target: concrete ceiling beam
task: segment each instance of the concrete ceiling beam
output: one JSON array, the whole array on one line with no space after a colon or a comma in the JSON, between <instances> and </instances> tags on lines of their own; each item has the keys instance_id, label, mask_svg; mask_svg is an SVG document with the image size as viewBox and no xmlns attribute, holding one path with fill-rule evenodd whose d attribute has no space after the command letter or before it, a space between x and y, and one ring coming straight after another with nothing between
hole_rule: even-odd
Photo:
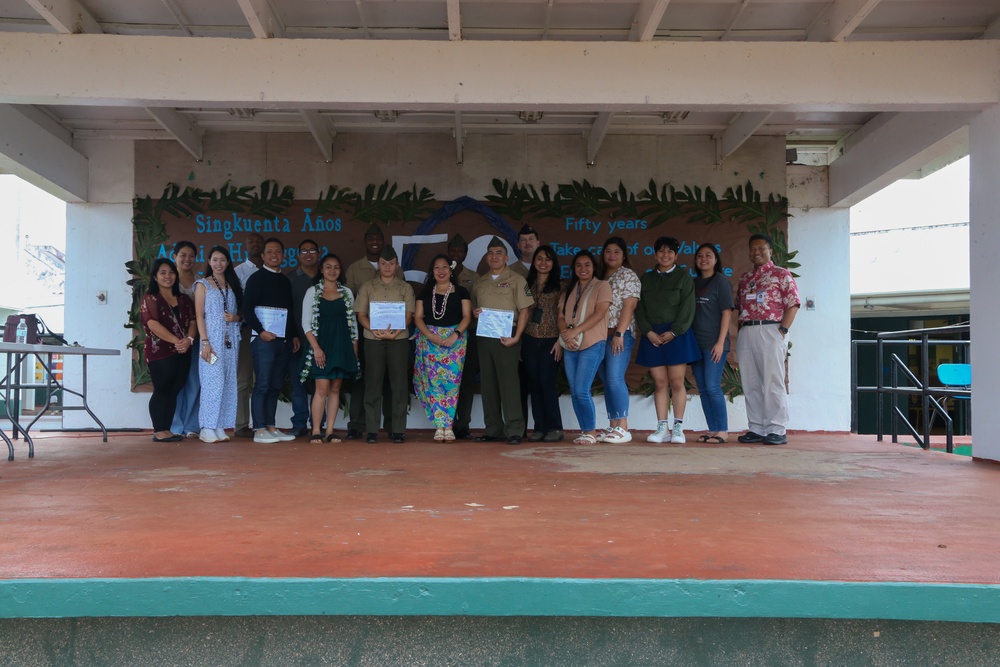
<instances>
[{"instance_id":1,"label":"concrete ceiling beam","mask_svg":"<svg viewBox=\"0 0 1000 667\"><path fill-rule=\"evenodd\" d=\"M847 207L852 206L891 184L932 162L941 155L952 152L955 143L963 141L967 131L966 126L977 113L961 111L940 111L915 113L883 113L874 118L845 142L844 153L829 166L829 199L831 207Z\"/></svg>"},{"instance_id":2,"label":"concrete ceiling beam","mask_svg":"<svg viewBox=\"0 0 1000 667\"><path fill-rule=\"evenodd\" d=\"M723 160L733 154L740 146L760 129L772 114L771 112L745 112L739 114L735 120L730 124L728 128L715 137L717 150L717 162L721 164Z\"/></svg>"},{"instance_id":3,"label":"concrete ceiling beam","mask_svg":"<svg viewBox=\"0 0 1000 667\"><path fill-rule=\"evenodd\" d=\"M807 34L807 41L828 41L837 42L844 41L859 26L872 10L879 4L880 0L838 0L833 3L816 24L811 27Z\"/></svg>"},{"instance_id":4,"label":"concrete ceiling beam","mask_svg":"<svg viewBox=\"0 0 1000 667\"><path fill-rule=\"evenodd\" d=\"M642 0L636 12L630 29L629 40L642 42L651 41L659 27L670 0Z\"/></svg>"},{"instance_id":5,"label":"concrete ceiling beam","mask_svg":"<svg viewBox=\"0 0 1000 667\"><path fill-rule=\"evenodd\" d=\"M14 174L53 195L69 202L81 202L87 200L89 183L89 167L87 158L78 152L62 138L50 132L15 106L0 103L0 172Z\"/></svg>"},{"instance_id":6,"label":"concrete ceiling beam","mask_svg":"<svg viewBox=\"0 0 1000 667\"><path fill-rule=\"evenodd\" d=\"M81 33L100 34L104 31L86 8L77 0L24 0L60 34L74 34Z\"/></svg>"},{"instance_id":7,"label":"concrete ceiling beam","mask_svg":"<svg viewBox=\"0 0 1000 667\"><path fill-rule=\"evenodd\" d=\"M897 111L983 109L1000 101L1000 42L993 40L918 42L683 43L658 41L634 43L411 41L248 39L1 33L0 61L6 65L0 103L281 109L516 110L523 109L650 112L666 109L747 111L814 110ZM362 63L366 66L329 68L330 62ZM537 75L543 63L545 76Z\"/></svg>"},{"instance_id":8,"label":"concrete ceiling beam","mask_svg":"<svg viewBox=\"0 0 1000 667\"><path fill-rule=\"evenodd\" d=\"M447 0L447 17L449 36L449 40L457 41L462 39L462 30L460 8L460 0Z\"/></svg>"},{"instance_id":9,"label":"concrete ceiling beam","mask_svg":"<svg viewBox=\"0 0 1000 667\"><path fill-rule=\"evenodd\" d=\"M599 112L589 133L587 149L587 164L591 165L595 164L597 154L610 126L613 114L610 112Z\"/></svg>"},{"instance_id":10,"label":"concrete ceiling beam","mask_svg":"<svg viewBox=\"0 0 1000 667\"><path fill-rule=\"evenodd\" d=\"M260 39L275 38L283 37L285 31L283 26L274 12L268 0L236 0L246 19L255 37Z\"/></svg>"},{"instance_id":11,"label":"concrete ceiling beam","mask_svg":"<svg viewBox=\"0 0 1000 667\"><path fill-rule=\"evenodd\" d=\"M318 111L309 109L302 109L300 112L324 158L327 163L333 162L332 143L335 133L330 121L320 115Z\"/></svg>"},{"instance_id":12,"label":"concrete ceiling beam","mask_svg":"<svg viewBox=\"0 0 1000 667\"><path fill-rule=\"evenodd\" d=\"M190 153L196 160L201 161L203 156L203 134L192 120L175 110L168 108L157 108L147 107L146 111L158 124L180 143L182 147Z\"/></svg>"}]
</instances>

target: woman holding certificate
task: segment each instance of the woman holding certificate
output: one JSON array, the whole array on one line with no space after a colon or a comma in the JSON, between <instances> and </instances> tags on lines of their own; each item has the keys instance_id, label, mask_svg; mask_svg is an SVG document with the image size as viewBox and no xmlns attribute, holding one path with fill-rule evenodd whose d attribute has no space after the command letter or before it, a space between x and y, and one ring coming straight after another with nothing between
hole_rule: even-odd
<instances>
[{"instance_id":1,"label":"woman holding certificate","mask_svg":"<svg viewBox=\"0 0 1000 667\"><path fill-rule=\"evenodd\" d=\"M414 290L403 279L396 276L398 258L394 249L389 245L381 251L378 262L378 276L360 286L354 307L364 331L366 364L364 373L365 389L365 417L368 444L377 442L379 417L382 413L382 392L384 377L388 375L391 398L391 422L388 426L393 442L404 443L408 401L408 363L409 359L408 326L413 317L415 306Z\"/></svg>"},{"instance_id":2,"label":"woman holding certificate","mask_svg":"<svg viewBox=\"0 0 1000 667\"><path fill-rule=\"evenodd\" d=\"M314 284L306 290L302 305L302 328L310 348L306 354L300 377L302 383L311 378L316 382L311 405L312 427L310 442L341 443L333 432L338 410L341 385L344 378L355 378L358 373L358 335L353 296L348 288L340 282L341 262L336 255L326 254L319 263L320 271ZM319 433L325 411L327 416L325 436Z\"/></svg>"},{"instance_id":3,"label":"woman holding certificate","mask_svg":"<svg viewBox=\"0 0 1000 667\"><path fill-rule=\"evenodd\" d=\"M442 253L432 259L431 270L417 302L414 321L420 334L417 338L414 374L414 389L424 408L428 418L435 426L434 441L455 441L453 425L466 352L467 338L466 334L472 319L471 296L465 288L458 286L453 270L453 262Z\"/></svg>"},{"instance_id":4,"label":"woman holding certificate","mask_svg":"<svg viewBox=\"0 0 1000 667\"><path fill-rule=\"evenodd\" d=\"M558 312L559 342L564 349L564 365L571 392L572 403L582 432L573 442L582 445L596 444L596 413L591 392L593 381L604 358L607 344L608 314L612 299L611 285L595 277L595 259L588 250L581 250L573 257L573 271L560 299Z\"/></svg>"}]
</instances>

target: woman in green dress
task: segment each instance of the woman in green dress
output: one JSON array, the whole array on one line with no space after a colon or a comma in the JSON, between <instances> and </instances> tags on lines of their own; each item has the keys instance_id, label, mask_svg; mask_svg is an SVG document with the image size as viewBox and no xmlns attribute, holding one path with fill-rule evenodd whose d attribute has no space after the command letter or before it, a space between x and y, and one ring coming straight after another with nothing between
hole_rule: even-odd
<instances>
[{"instance_id":1,"label":"woman in green dress","mask_svg":"<svg viewBox=\"0 0 1000 667\"><path fill-rule=\"evenodd\" d=\"M349 289L340 282L342 263L336 255L328 254L321 260L316 282L304 294L302 313L302 328L310 345L301 374L302 382L313 378L315 385L311 406L312 420L312 433L309 442L342 442L333 433L339 405L339 396L343 378L355 378L359 370L357 355L358 349L358 331L353 309L353 297ZM327 417L325 435L319 434L325 413Z\"/></svg>"}]
</instances>

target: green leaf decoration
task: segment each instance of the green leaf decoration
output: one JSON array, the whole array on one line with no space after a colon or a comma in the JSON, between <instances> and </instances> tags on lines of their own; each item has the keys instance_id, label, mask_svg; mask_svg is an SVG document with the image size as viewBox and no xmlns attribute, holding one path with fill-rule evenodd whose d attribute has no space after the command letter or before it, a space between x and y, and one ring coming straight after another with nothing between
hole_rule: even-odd
<instances>
[{"instance_id":1,"label":"green leaf decoration","mask_svg":"<svg viewBox=\"0 0 1000 667\"><path fill-rule=\"evenodd\" d=\"M414 184L409 192L404 193L406 196L400 205L399 212L399 217L400 221L409 221L418 220L427 216L435 210L434 201L434 195L428 188L423 188L418 192L416 184Z\"/></svg>"},{"instance_id":2,"label":"green leaf decoration","mask_svg":"<svg viewBox=\"0 0 1000 667\"><path fill-rule=\"evenodd\" d=\"M350 210L357 196L350 188L340 188L335 185L331 185L327 190L325 194L321 192L314 207L314 212L317 214L327 215L334 214L342 214Z\"/></svg>"},{"instance_id":3,"label":"green leaf decoration","mask_svg":"<svg viewBox=\"0 0 1000 667\"><path fill-rule=\"evenodd\" d=\"M592 185L586 179L581 183L575 180L570 184L564 184L558 185L558 192L566 206L573 206L577 211L590 215L598 215L611 204L611 198L607 190Z\"/></svg>"},{"instance_id":4,"label":"green leaf decoration","mask_svg":"<svg viewBox=\"0 0 1000 667\"><path fill-rule=\"evenodd\" d=\"M491 207L499 214L514 220L522 220L532 204L532 200L527 188L519 185L516 181L511 185L505 180L493 179L492 184L497 195L486 195L486 200L491 203Z\"/></svg>"},{"instance_id":5,"label":"green leaf decoration","mask_svg":"<svg viewBox=\"0 0 1000 667\"><path fill-rule=\"evenodd\" d=\"M734 366L727 360L723 368L721 383L723 393L729 397L729 401L732 403L736 397L743 394L741 378L740 372L738 367Z\"/></svg>"}]
</instances>

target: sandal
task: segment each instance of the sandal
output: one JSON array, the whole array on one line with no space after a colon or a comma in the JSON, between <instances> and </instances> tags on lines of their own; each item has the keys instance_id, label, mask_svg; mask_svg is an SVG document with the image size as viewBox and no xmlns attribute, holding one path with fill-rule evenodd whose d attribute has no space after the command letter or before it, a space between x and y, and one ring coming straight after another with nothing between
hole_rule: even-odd
<instances>
[{"instance_id":1,"label":"sandal","mask_svg":"<svg viewBox=\"0 0 1000 667\"><path fill-rule=\"evenodd\" d=\"M440 428L437 428L434 433L433 440L437 442L442 442L445 440L444 429Z\"/></svg>"},{"instance_id":2,"label":"sandal","mask_svg":"<svg viewBox=\"0 0 1000 667\"><path fill-rule=\"evenodd\" d=\"M715 436L711 436L708 434L704 434L700 436L699 436L696 442L705 443L709 442L710 438L713 437L717 437Z\"/></svg>"},{"instance_id":3,"label":"sandal","mask_svg":"<svg viewBox=\"0 0 1000 667\"><path fill-rule=\"evenodd\" d=\"M309 443L323 443L323 436L318 433L312 433L309 439Z\"/></svg>"},{"instance_id":4,"label":"sandal","mask_svg":"<svg viewBox=\"0 0 1000 667\"><path fill-rule=\"evenodd\" d=\"M598 443L594 435L587 433L583 433L573 440L573 443L579 445L592 445Z\"/></svg>"},{"instance_id":5,"label":"sandal","mask_svg":"<svg viewBox=\"0 0 1000 667\"><path fill-rule=\"evenodd\" d=\"M452 428L445 428L444 431L444 441L448 442L452 442L456 440L455 434Z\"/></svg>"},{"instance_id":6,"label":"sandal","mask_svg":"<svg viewBox=\"0 0 1000 667\"><path fill-rule=\"evenodd\" d=\"M717 435L711 436L702 436L705 438L703 442L715 444L723 444L728 442L727 439Z\"/></svg>"},{"instance_id":7,"label":"sandal","mask_svg":"<svg viewBox=\"0 0 1000 667\"><path fill-rule=\"evenodd\" d=\"M326 443L341 443L342 441L340 438L336 437L334 433L330 433L326 435L325 440Z\"/></svg>"}]
</instances>

